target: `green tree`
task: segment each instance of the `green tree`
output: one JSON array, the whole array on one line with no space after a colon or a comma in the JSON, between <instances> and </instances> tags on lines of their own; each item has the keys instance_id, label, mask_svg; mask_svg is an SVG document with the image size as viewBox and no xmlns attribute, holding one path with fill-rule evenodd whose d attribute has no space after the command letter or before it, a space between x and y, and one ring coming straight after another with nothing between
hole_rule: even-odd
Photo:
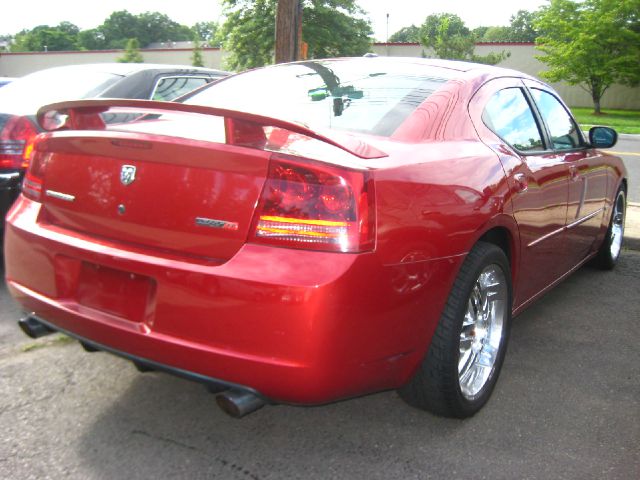
<instances>
[{"instance_id":1,"label":"green tree","mask_svg":"<svg viewBox=\"0 0 640 480\"><path fill-rule=\"evenodd\" d=\"M69 51L78 50L78 27L68 22L63 22L57 26L53 27L46 25L40 25L31 30L24 30L16 34L15 41L11 48L12 52L43 51Z\"/></svg>"},{"instance_id":2,"label":"green tree","mask_svg":"<svg viewBox=\"0 0 640 480\"><path fill-rule=\"evenodd\" d=\"M520 10L510 17L510 26L501 26L479 27L473 30L472 33L477 41L484 42L534 42L538 34L534 24L538 12L531 12L524 10Z\"/></svg>"},{"instance_id":3,"label":"green tree","mask_svg":"<svg viewBox=\"0 0 640 480\"><path fill-rule=\"evenodd\" d=\"M308 45L308 58L323 58L335 56L357 56L369 52L372 32L369 21L363 18L364 13L354 0L308 0L303 5L303 39ZM275 15L277 0L223 0L226 20L220 29L220 37L223 41L224 48L230 52L225 64L229 69L240 70L265 65L273 62L275 30Z\"/></svg>"},{"instance_id":4,"label":"green tree","mask_svg":"<svg viewBox=\"0 0 640 480\"><path fill-rule=\"evenodd\" d=\"M101 29L95 28L96 29L83 30L79 32L78 37L78 44L81 50L101 50L107 48L107 43L103 33Z\"/></svg>"},{"instance_id":5,"label":"green tree","mask_svg":"<svg viewBox=\"0 0 640 480\"><path fill-rule=\"evenodd\" d=\"M484 41L483 37L484 37L486 32L493 27L482 26L474 28L471 32L471 33L473 37L476 42Z\"/></svg>"},{"instance_id":6,"label":"green tree","mask_svg":"<svg viewBox=\"0 0 640 480\"><path fill-rule=\"evenodd\" d=\"M116 60L121 63L143 63L144 61L139 49L139 41L135 38L130 38L127 43L124 55Z\"/></svg>"},{"instance_id":7,"label":"green tree","mask_svg":"<svg viewBox=\"0 0 640 480\"><path fill-rule=\"evenodd\" d=\"M146 12L137 16L138 27L140 32L138 36L141 45L145 47L151 43L156 42L181 41L187 41L192 40L193 36L191 29L172 20L165 14L157 12Z\"/></svg>"},{"instance_id":8,"label":"green tree","mask_svg":"<svg viewBox=\"0 0 640 480\"><path fill-rule=\"evenodd\" d=\"M114 49L125 48L129 39L136 38L139 43L138 35L140 34L138 21L136 16L125 10L113 12L98 28L104 38L105 48Z\"/></svg>"},{"instance_id":9,"label":"green tree","mask_svg":"<svg viewBox=\"0 0 640 480\"><path fill-rule=\"evenodd\" d=\"M389 38L389 42L404 43L420 43L420 28L414 25L408 27L404 27L390 36Z\"/></svg>"},{"instance_id":10,"label":"green tree","mask_svg":"<svg viewBox=\"0 0 640 480\"><path fill-rule=\"evenodd\" d=\"M194 25L191 29L193 33L200 41L205 42L210 46L217 46L218 44L217 34L219 29L219 25L218 22L208 21L210 22L199 22Z\"/></svg>"},{"instance_id":11,"label":"green tree","mask_svg":"<svg viewBox=\"0 0 640 480\"><path fill-rule=\"evenodd\" d=\"M568 0L551 0L549 5L543 8L534 26L541 32L541 36L536 40L537 48L546 54L537 57L550 68L540 75L551 81L565 81L570 84L580 86L591 95L594 106L594 113L601 114L601 98L613 83L634 86L640 84L640 0L588 0L578 3Z\"/></svg>"},{"instance_id":12,"label":"green tree","mask_svg":"<svg viewBox=\"0 0 640 480\"><path fill-rule=\"evenodd\" d=\"M539 34L538 30L536 29L535 24L537 18L538 12L531 12L524 10L520 10L515 15L510 16L510 29L511 29L509 41L518 42L534 42Z\"/></svg>"},{"instance_id":13,"label":"green tree","mask_svg":"<svg viewBox=\"0 0 640 480\"><path fill-rule=\"evenodd\" d=\"M421 28L421 43L426 47L432 48L438 58L457 60L470 61L489 64L493 65L498 63L510 55L504 52L498 53L492 53L486 56L479 56L474 54L475 46L475 39L471 32L457 15L448 13L441 13L439 14L431 15L426 18Z\"/></svg>"},{"instance_id":14,"label":"green tree","mask_svg":"<svg viewBox=\"0 0 640 480\"><path fill-rule=\"evenodd\" d=\"M0 44L2 44L0 47L0 52L3 52L8 51L12 41L13 41L13 36L11 35L0 35Z\"/></svg>"},{"instance_id":15,"label":"green tree","mask_svg":"<svg viewBox=\"0 0 640 480\"><path fill-rule=\"evenodd\" d=\"M147 12L137 15L132 14L125 10L113 12L97 29L104 40L105 48L124 48L130 38L136 38L141 46L145 47L154 42L184 41L192 39L192 31L187 27L171 20L167 15L157 12Z\"/></svg>"},{"instance_id":16,"label":"green tree","mask_svg":"<svg viewBox=\"0 0 640 480\"><path fill-rule=\"evenodd\" d=\"M467 60L472 56L474 49L474 40L469 29L465 25L461 18L455 14L445 13L438 13L440 14L429 15L425 20L421 28L421 43L426 47L432 48L438 58L461 60Z\"/></svg>"},{"instance_id":17,"label":"green tree","mask_svg":"<svg viewBox=\"0 0 640 480\"><path fill-rule=\"evenodd\" d=\"M199 67L204 67L204 64L202 56L202 50L198 36L194 35L193 43L194 45L193 52L191 58L192 62L192 66Z\"/></svg>"},{"instance_id":18,"label":"green tree","mask_svg":"<svg viewBox=\"0 0 640 480\"><path fill-rule=\"evenodd\" d=\"M512 31L510 27L506 26L491 26L493 27L488 27L484 34L480 40L484 42L507 42L511 41Z\"/></svg>"}]
</instances>

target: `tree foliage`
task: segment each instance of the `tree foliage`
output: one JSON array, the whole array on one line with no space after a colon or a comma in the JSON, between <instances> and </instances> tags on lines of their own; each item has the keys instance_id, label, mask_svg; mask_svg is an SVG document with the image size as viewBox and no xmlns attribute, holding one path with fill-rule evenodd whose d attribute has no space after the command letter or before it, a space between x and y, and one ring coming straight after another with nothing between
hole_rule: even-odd
<instances>
[{"instance_id":1,"label":"tree foliage","mask_svg":"<svg viewBox=\"0 0 640 480\"><path fill-rule=\"evenodd\" d=\"M323 58L337 56L359 56L370 50L372 30L369 21L363 18L364 13L354 0L308 0L303 3L303 39L308 45L308 58ZM230 54L226 61L226 66L231 69L238 70L262 66L273 62L275 35L275 14L278 0L223 0L226 20L220 29L220 36L223 40L223 46Z\"/></svg>"},{"instance_id":2,"label":"tree foliage","mask_svg":"<svg viewBox=\"0 0 640 480\"><path fill-rule=\"evenodd\" d=\"M424 46L432 48L438 58L442 58L460 60L466 60L470 58L474 50L474 40L470 31L459 16L449 13L439 13L427 17L421 27L421 42Z\"/></svg>"},{"instance_id":3,"label":"tree foliage","mask_svg":"<svg viewBox=\"0 0 640 480\"><path fill-rule=\"evenodd\" d=\"M139 41L135 38L130 38L127 43L124 55L116 60L121 63L143 63L144 61L139 49Z\"/></svg>"},{"instance_id":4,"label":"tree foliage","mask_svg":"<svg viewBox=\"0 0 640 480\"><path fill-rule=\"evenodd\" d=\"M404 27L390 36L389 38L389 42L402 43L420 43L420 28L414 25L408 27Z\"/></svg>"},{"instance_id":5,"label":"tree foliage","mask_svg":"<svg viewBox=\"0 0 640 480\"><path fill-rule=\"evenodd\" d=\"M50 51L71 50L123 49L131 38L137 39L139 44L144 47L154 42L182 41L189 40L193 37L194 30L171 20L167 15L156 12L147 12L135 15L125 10L114 12L99 26L93 29L81 30L71 22L63 22L56 26L41 25L31 30L24 30L16 34L11 50L15 52L22 51L42 51L46 49ZM197 32L205 31L203 25L208 22L202 22L195 27L201 25Z\"/></svg>"},{"instance_id":6,"label":"tree foliage","mask_svg":"<svg viewBox=\"0 0 640 480\"><path fill-rule=\"evenodd\" d=\"M157 12L147 12L135 15L124 10L112 13L98 29L104 40L104 48L124 48L129 39L136 38L141 46L146 46L154 42L185 41L192 40L192 31L187 27L171 20L167 15Z\"/></svg>"},{"instance_id":7,"label":"tree foliage","mask_svg":"<svg viewBox=\"0 0 640 480\"><path fill-rule=\"evenodd\" d=\"M208 21L210 22L197 22L192 28L193 35L199 39L200 41L205 42L210 46L214 46L218 45L218 40L217 35L219 28L218 22Z\"/></svg>"},{"instance_id":8,"label":"tree foliage","mask_svg":"<svg viewBox=\"0 0 640 480\"><path fill-rule=\"evenodd\" d=\"M510 17L510 24L507 26L485 26L475 28L472 32L477 42L534 42L539 33L535 27L535 23L538 13L537 11L532 12L524 10L520 10Z\"/></svg>"},{"instance_id":9,"label":"tree foliage","mask_svg":"<svg viewBox=\"0 0 640 480\"><path fill-rule=\"evenodd\" d=\"M517 42L534 42L538 36L539 33L535 25L536 19L537 21L538 12L532 12L524 10L519 10L515 15L510 16L510 36L508 41Z\"/></svg>"},{"instance_id":10,"label":"tree foliage","mask_svg":"<svg viewBox=\"0 0 640 480\"><path fill-rule=\"evenodd\" d=\"M475 37L460 18L460 17L454 14L446 13L431 15L426 18L420 29L420 35L421 43L426 47L432 48L438 58L478 62L492 65L498 63L510 55L504 52L498 53L494 53L484 56L475 55Z\"/></svg>"},{"instance_id":11,"label":"tree foliage","mask_svg":"<svg viewBox=\"0 0 640 480\"><path fill-rule=\"evenodd\" d=\"M199 37L196 35L194 35L193 43L194 45L192 56L191 55L192 66L199 67L204 67L204 64L202 54L202 50Z\"/></svg>"},{"instance_id":12,"label":"tree foliage","mask_svg":"<svg viewBox=\"0 0 640 480\"><path fill-rule=\"evenodd\" d=\"M31 30L23 30L17 34L11 47L11 51L16 52L39 51L71 51L80 49L77 42L79 28L70 22L62 22L58 26L40 25Z\"/></svg>"},{"instance_id":13,"label":"tree foliage","mask_svg":"<svg viewBox=\"0 0 640 480\"><path fill-rule=\"evenodd\" d=\"M600 100L609 87L614 84L634 86L640 84L640 0L585 0L579 3L568 0L551 0L549 5L543 8L535 25L541 33L536 42L538 47L545 55L537 57L550 68L540 75L551 81L565 81L570 84L579 85L591 95L594 105L595 113L600 113Z\"/></svg>"},{"instance_id":14,"label":"tree foliage","mask_svg":"<svg viewBox=\"0 0 640 480\"><path fill-rule=\"evenodd\" d=\"M487 28L483 36L478 41L485 42L508 42L512 41L511 38L512 34L511 28L507 26L492 26Z\"/></svg>"}]
</instances>

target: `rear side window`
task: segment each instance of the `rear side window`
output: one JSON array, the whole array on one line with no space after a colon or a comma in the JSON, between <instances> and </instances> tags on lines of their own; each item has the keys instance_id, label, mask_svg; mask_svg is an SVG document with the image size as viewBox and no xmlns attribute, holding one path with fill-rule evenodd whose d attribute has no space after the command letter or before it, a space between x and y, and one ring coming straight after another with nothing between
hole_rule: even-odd
<instances>
[{"instance_id":1,"label":"rear side window","mask_svg":"<svg viewBox=\"0 0 640 480\"><path fill-rule=\"evenodd\" d=\"M315 129L327 128L354 131L389 137L418 106L458 72L451 70L411 63L391 64L373 59L344 61L310 61L264 68L230 77L189 98L185 103L212 106L248 112L304 124Z\"/></svg>"},{"instance_id":2,"label":"rear side window","mask_svg":"<svg viewBox=\"0 0 640 480\"><path fill-rule=\"evenodd\" d=\"M541 133L530 106L524 95L522 89L513 87L505 89L495 93L486 106L483 112L482 118L487 127L516 149L523 152L540 151L544 149Z\"/></svg>"},{"instance_id":3,"label":"rear side window","mask_svg":"<svg viewBox=\"0 0 640 480\"><path fill-rule=\"evenodd\" d=\"M152 100L167 101L173 100L207 83L207 79L203 77L164 77L158 81L155 88L152 96Z\"/></svg>"},{"instance_id":4,"label":"rear side window","mask_svg":"<svg viewBox=\"0 0 640 480\"><path fill-rule=\"evenodd\" d=\"M538 109L549 129L552 145L555 150L565 150L579 148L583 143L582 138L574 121L571 116L557 98L545 91L533 88L531 92Z\"/></svg>"}]
</instances>

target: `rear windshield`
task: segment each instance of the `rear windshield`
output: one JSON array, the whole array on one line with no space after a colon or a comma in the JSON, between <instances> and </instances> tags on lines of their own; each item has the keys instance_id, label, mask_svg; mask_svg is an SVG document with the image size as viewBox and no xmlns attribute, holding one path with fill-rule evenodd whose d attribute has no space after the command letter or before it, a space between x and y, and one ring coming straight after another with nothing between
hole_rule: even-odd
<instances>
[{"instance_id":1,"label":"rear windshield","mask_svg":"<svg viewBox=\"0 0 640 480\"><path fill-rule=\"evenodd\" d=\"M377 59L354 59L347 61L311 61L269 67L248 72L228 78L190 97L184 103L217 107L248 112L300 123L314 129L328 128L353 131L389 137L407 117L426 99L456 73L446 69L410 63L396 63L381 61Z\"/></svg>"},{"instance_id":2,"label":"rear windshield","mask_svg":"<svg viewBox=\"0 0 640 480\"><path fill-rule=\"evenodd\" d=\"M39 71L16 80L0 89L0 111L23 115L35 114L40 106L60 101L96 97L108 87L122 78L122 76L102 71L92 71L85 68L64 67Z\"/></svg>"}]
</instances>

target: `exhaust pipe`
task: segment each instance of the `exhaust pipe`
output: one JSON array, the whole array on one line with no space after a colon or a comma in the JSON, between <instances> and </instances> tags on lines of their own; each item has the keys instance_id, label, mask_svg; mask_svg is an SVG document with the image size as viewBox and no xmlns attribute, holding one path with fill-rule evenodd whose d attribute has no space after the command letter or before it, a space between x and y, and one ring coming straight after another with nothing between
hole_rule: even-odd
<instances>
[{"instance_id":1,"label":"exhaust pipe","mask_svg":"<svg viewBox=\"0 0 640 480\"><path fill-rule=\"evenodd\" d=\"M44 324L35 317L30 315L19 320L18 324L22 331L27 335L32 338L39 338L50 334L56 331Z\"/></svg>"},{"instance_id":2,"label":"exhaust pipe","mask_svg":"<svg viewBox=\"0 0 640 480\"><path fill-rule=\"evenodd\" d=\"M91 353L97 352L100 350L99 349L88 343L80 340L79 342L82 347L86 352Z\"/></svg>"},{"instance_id":3,"label":"exhaust pipe","mask_svg":"<svg viewBox=\"0 0 640 480\"><path fill-rule=\"evenodd\" d=\"M216 401L219 407L227 414L235 418L240 418L259 409L267 403L263 399L252 393L247 391L233 389L222 393L216 396Z\"/></svg>"}]
</instances>

